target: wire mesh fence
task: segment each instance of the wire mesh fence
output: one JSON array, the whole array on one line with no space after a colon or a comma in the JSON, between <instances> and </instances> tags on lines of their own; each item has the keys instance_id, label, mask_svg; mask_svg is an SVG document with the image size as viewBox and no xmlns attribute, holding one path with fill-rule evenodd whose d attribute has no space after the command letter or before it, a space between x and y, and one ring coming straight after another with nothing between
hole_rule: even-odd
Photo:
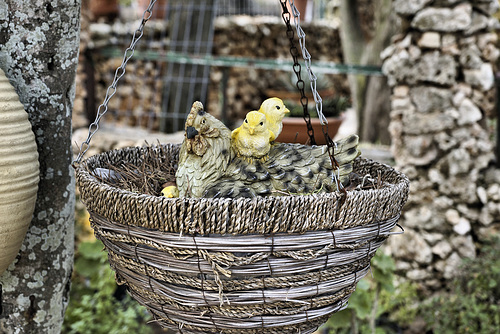
<instances>
[{"instance_id":1,"label":"wire mesh fence","mask_svg":"<svg viewBox=\"0 0 500 334\"><path fill-rule=\"evenodd\" d=\"M127 74L123 77L123 82L110 104L108 123L117 123L170 133L182 129L192 101L199 100L205 105L209 105L207 100L212 78L218 75L209 61L193 63L193 59L206 59L213 54L215 20L219 17L235 15L268 16L278 19L281 13L279 2L272 0L239 0L235 1L225 0L158 0L155 5L151 19L146 25L142 39L137 46L137 51L127 67ZM97 96L103 96L102 92L111 81L114 73L109 70L98 71L105 74L98 79ZM105 61L108 65L120 57L119 52L111 54L102 51L105 47L98 50L99 55L93 62ZM117 52L122 45L127 45L126 33L109 41ZM327 0L311 1L315 8L321 8ZM249 68L253 65L247 64Z\"/></svg>"},{"instance_id":2,"label":"wire mesh fence","mask_svg":"<svg viewBox=\"0 0 500 334\"><path fill-rule=\"evenodd\" d=\"M217 10L217 16L236 15L280 15L280 9L277 1L271 0L219 0L219 6Z\"/></svg>"}]
</instances>

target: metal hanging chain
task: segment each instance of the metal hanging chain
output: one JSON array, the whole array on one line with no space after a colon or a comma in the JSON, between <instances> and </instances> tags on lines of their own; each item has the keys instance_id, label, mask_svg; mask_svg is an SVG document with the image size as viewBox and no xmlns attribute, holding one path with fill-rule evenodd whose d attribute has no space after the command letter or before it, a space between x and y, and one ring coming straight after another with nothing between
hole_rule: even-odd
<instances>
[{"instance_id":1,"label":"metal hanging chain","mask_svg":"<svg viewBox=\"0 0 500 334\"><path fill-rule=\"evenodd\" d=\"M151 18L153 7L157 0L151 0L143 15L142 20L137 30L135 30L129 47L125 50L122 63L116 70L112 84L108 88L103 102L98 108L96 117L93 123L90 124L88 136L86 140L81 144L79 153L76 159L72 163L72 165L75 169L80 164L83 157L90 147L90 141L99 128L99 123L101 119L108 110L108 103L112 96L116 93L118 81L122 78L126 71L125 68L127 63L134 54L136 45L143 35L146 22Z\"/></svg>"},{"instance_id":2,"label":"metal hanging chain","mask_svg":"<svg viewBox=\"0 0 500 334\"><path fill-rule=\"evenodd\" d=\"M305 42L305 33L300 25L300 13L296 7L293 0L288 0L294 18L294 22L305 65L309 76L312 94L315 101L316 109L319 118L322 125L322 131L326 141L328 152L332 166L337 172L337 176L334 175L337 187L344 195L346 191L339 179L339 175L340 167L334 156L335 150L337 145L328 134L328 122L322 111L322 99L317 90L317 77L313 72L311 66L311 56L306 47ZM290 14L287 7L287 0L280 0L282 8L282 17L287 27L287 35L290 40L290 51L294 62L293 69L297 76L297 87L301 94L301 101L304 112L304 117L308 130L308 134L311 140L311 144L315 145L314 133L310 121L310 115L307 108L307 98L304 91L304 82L301 78L300 72L301 66L298 62L297 56L298 52L294 42L294 34L290 22Z\"/></svg>"},{"instance_id":3,"label":"metal hanging chain","mask_svg":"<svg viewBox=\"0 0 500 334\"><path fill-rule=\"evenodd\" d=\"M298 60L299 53L294 41L294 32L290 22L291 22L291 15L287 7L287 0L279 0L282 8L282 17L287 29L286 34L290 41L290 53L293 59L293 70L296 74L297 80L296 86L299 91L301 95L300 101L302 105L303 109L303 116L306 123L308 136L312 145L316 144L314 136L314 131L311 124L310 115L308 109L308 97L306 96L304 88L305 84L301 77L301 65ZM292 4L293 8L295 6Z\"/></svg>"},{"instance_id":4,"label":"metal hanging chain","mask_svg":"<svg viewBox=\"0 0 500 334\"><path fill-rule=\"evenodd\" d=\"M295 27L297 33L298 41L300 46L307 71L309 76L310 82L311 90L315 103L318 116L322 125L324 125L328 123L322 111L322 99L320 95L317 90L317 77L313 72L311 66L311 56L306 47L306 41L305 37L306 35L300 25L300 13L294 4L294 0L288 0L293 15Z\"/></svg>"}]
</instances>

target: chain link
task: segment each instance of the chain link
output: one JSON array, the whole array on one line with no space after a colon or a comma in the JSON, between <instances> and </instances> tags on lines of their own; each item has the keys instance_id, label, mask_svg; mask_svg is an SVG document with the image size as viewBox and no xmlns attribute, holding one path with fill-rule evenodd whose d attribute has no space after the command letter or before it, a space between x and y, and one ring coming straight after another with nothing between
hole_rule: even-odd
<instances>
[{"instance_id":1,"label":"chain link","mask_svg":"<svg viewBox=\"0 0 500 334\"><path fill-rule=\"evenodd\" d=\"M334 156L337 145L328 134L328 122L322 111L322 99L317 90L317 77L313 72L311 66L311 56L306 47L305 33L300 25L300 13L296 7L293 0L288 0L294 19L295 28L305 64L309 76L311 89L315 103L318 116L322 125L322 131L326 141L328 153L331 161L332 166L338 174L333 176L337 185L337 189L342 190L344 195L346 191L340 182L339 173L340 170L339 165ZM310 115L307 108L308 99L305 95L304 88L304 82L301 78L300 72L301 68L297 58L298 52L294 42L294 33L290 25L291 16L287 6L287 0L280 0L282 8L282 16L287 28L287 36L290 41L290 51L294 62L293 69L297 77L297 87L301 94L301 102L304 112L304 117L308 129L308 133L312 145L315 145L314 132L310 120Z\"/></svg>"},{"instance_id":2,"label":"chain link","mask_svg":"<svg viewBox=\"0 0 500 334\"><path fill-rule=\"evenodd\" d=\"M295 28L297 33L298 41L302 52L302 56L309 76L310 82L311 90L315 103L317 113L319 118L322 125L324 125L328 123L322 111L322 99L320 95L317 90L317 77L313 72L311 66L311 56L306 47L306 35L300 25L300 13L294 4L294 0L288 0L294 19Z\"/></svg>"},{"instance_id":3,"label":"chain link","mask_svg":"<svg viewBox=\"0 0 500 334\"><path fill-rule=\"evenodd\" d=\"M301 95L300 101L302 105L303 109L303 116L306 123L308 136L309 136L311 145L315 145L316 143L314 136L314 131L311 124L310 115L308 109L308 98L305 93L305 84L301 77L301 65L298 60L299 52L295 45L294 38L294 32L290 22L291 22L291 15L287 7L287 0L279 0L282 8L282 17L287 29L286 34L290 41L290 53L293 59L293 70L296 74L297 80L296 86L299 91ZM292 3L291 8L295 7Z\"/></svg>"},{"instance_id":4,"label":"chain link","mask_svg":"<svg viewBox=\"0 0 500 334\"><path fill-rule=\"evenodd\" d=\"M116 92L118 81L122 78L126 71L126 66L128 62L132 57L135 51L136 45L142 37L144 32L144 27L147 21L151 18L153 7L157 0L151 0L143 15L141 22L138 28L134 31L130 46L125 50L122 63L116 70L112 84L108 88L103 103L99 106L95 120L90 125L87 139L81 144L78 156L73 162L72 165L75 169L80 164L83 157L90 147L90 141L99 128L99 123L101 119L107 111L109 102Z\"/></svg>"}]
</instances>

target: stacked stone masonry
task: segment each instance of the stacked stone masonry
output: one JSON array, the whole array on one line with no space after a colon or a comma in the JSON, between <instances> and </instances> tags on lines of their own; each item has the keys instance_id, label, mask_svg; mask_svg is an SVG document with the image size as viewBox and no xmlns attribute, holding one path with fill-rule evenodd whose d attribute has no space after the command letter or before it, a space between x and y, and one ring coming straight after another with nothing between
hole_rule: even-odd
<instances>
[{"instance_id":1,"label":"stacked stone masonry","mask_svg":"<svg viewBox=\"0 0 500 334\"><path fill-rule=\"evenodd\" d=\"M235 56L251 58L292 60L290 53L290 43L286 34L286 27L280 17L229 16L216 18L215 25L213 51L213 56ZM150 126L148 118L140 117L146 110L157 116L160 111L163 86L162 80L159 76L161 64L153 61L137 60L132 58L127 66L127 74L123 77L115 96L110 101L110 110L118 121L130 126L140 126L154 130L158 128L157 124ZM224 117L230 122L238 122L247 112L258 108L263 100L269 96L271 90L296 91L295 85L296 79L293 72L264 70L253 68L234 67L229 69L226 96L226 106ZM124 50L130 41L130 33L138 26L137 22L116 22L111 24L99 23L91 23L85 33L89 37L84 46L92 54L96 87L96 99L98 104L103 101L107 87L112 81L115 70L121 63L121 57L111 59L101 56L99 50L112 44ZM307 47L314 61L329 61L339 63L343 61L338 27L335 23L324 21L303 24L303 28L307 35ZM168 26L165 21L153 20L147 23L143 40L138 44L138 48L161 49L166 50L169 40ZM218 118L222 116L221 84L223 79L222 67L211 67L207 109ZM318 89L328 88L329 94L349 96L349 87L345 75L318 75ZM85 97L84 73L81 71L82 93L77 98L74 120L74 129L86 125L84 114L84 103L80 100ZM307 77L306 71L301 74ZM121 110L129 110L123 114Z\"/></svg>"},{"instance_id":2,"label":"stacked stone masonry","mask_svg":"<svg viewBox=\"0 0 500 334\"><path fill-rule=\"evenodd\" d=\"M397 165L411 179L411 192L401 223L405 228L404 237L390 239L389 251L395 256L399 273L419 283L428 291L439 289L450 279L456 275L463 258L474 258L482 240L500 232L500 170L494 167L494 154L493 131L490 120L495 112L495 65L499 55L496 30L499 22L491 15L498 10L498 1L466 1L396 0L393 7L405 22L407 28L402 35L394 38L394 43L382 52L383 70L392 89L391 123L392 149Z\"/></svg>"}]
</instances>

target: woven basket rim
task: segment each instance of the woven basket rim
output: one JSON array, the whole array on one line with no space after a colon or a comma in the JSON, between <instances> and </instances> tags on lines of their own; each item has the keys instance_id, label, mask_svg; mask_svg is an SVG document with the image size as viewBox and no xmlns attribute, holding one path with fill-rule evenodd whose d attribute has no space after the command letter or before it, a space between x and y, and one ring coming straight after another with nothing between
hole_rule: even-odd
<instances>
[{"instance_id":1,"label":"woven basket rim","mask_svg":"<svg viewBox=\"0 0 500 334\"><path fill-rule=\"evenodd\" d=\"M119 206L123 208L122 204L133 203L136 210L150 210L153 216L171 216L172 211L186 215L194 206L199 207L203 210L218 208L214 213L219 215L223 211L238 209L245 212L265 207L269 208L278 206L288 212L290 208L303 208L307 206L318 206L318 210L325 205L336 207L336 211L341 211L342 207L358 201L357 197L366 198L383 198L380 193L394 197L396 206L405 203L408 195L409 187L409 181L407 177L390 166L359 156L354 162L354 170L368 166L370 169L380 171L386 184L382 189L349 190L343 200L341 192L319 193L304 195L274 196L251 198L171 198L136 193L100 182L88 172L87 168L106 167L104 163L115 160L123 161L128 156L140 157L146 150L150 149L154 150L158 145L131 147L109 151L86 158L76 169L77 184L80 189L82 201L95 212L104 216L108 216L99 206L106 205ZM254 227L245 227L234 229L230 228L224 231L206 231L180 224L177 228L167 228L162 224L148 224L144 222L138 222L137 217L125 223L175 233L199 233L203 234L218 233L222 234L229 233L233 234L244 233L295 232L333 228L324 224L316 227L304 224L296 229L274 228L270 230L260 230ZM173 152L171 157L176 159L175 152L179 150L180 144L162 144L162 146ZM334 226L338 228L346 228L358 224L348 223L342 226ZM100 203L94 203L93 197L99 197ZM303 214L296 218L304 220L307 216ZM116 219L115 223L123 223L123 219ZM92 188L92 192L85 192L87 188ZM331 215L327 215L326 219L332 219Z\"/></svg>"}]
</instances>

